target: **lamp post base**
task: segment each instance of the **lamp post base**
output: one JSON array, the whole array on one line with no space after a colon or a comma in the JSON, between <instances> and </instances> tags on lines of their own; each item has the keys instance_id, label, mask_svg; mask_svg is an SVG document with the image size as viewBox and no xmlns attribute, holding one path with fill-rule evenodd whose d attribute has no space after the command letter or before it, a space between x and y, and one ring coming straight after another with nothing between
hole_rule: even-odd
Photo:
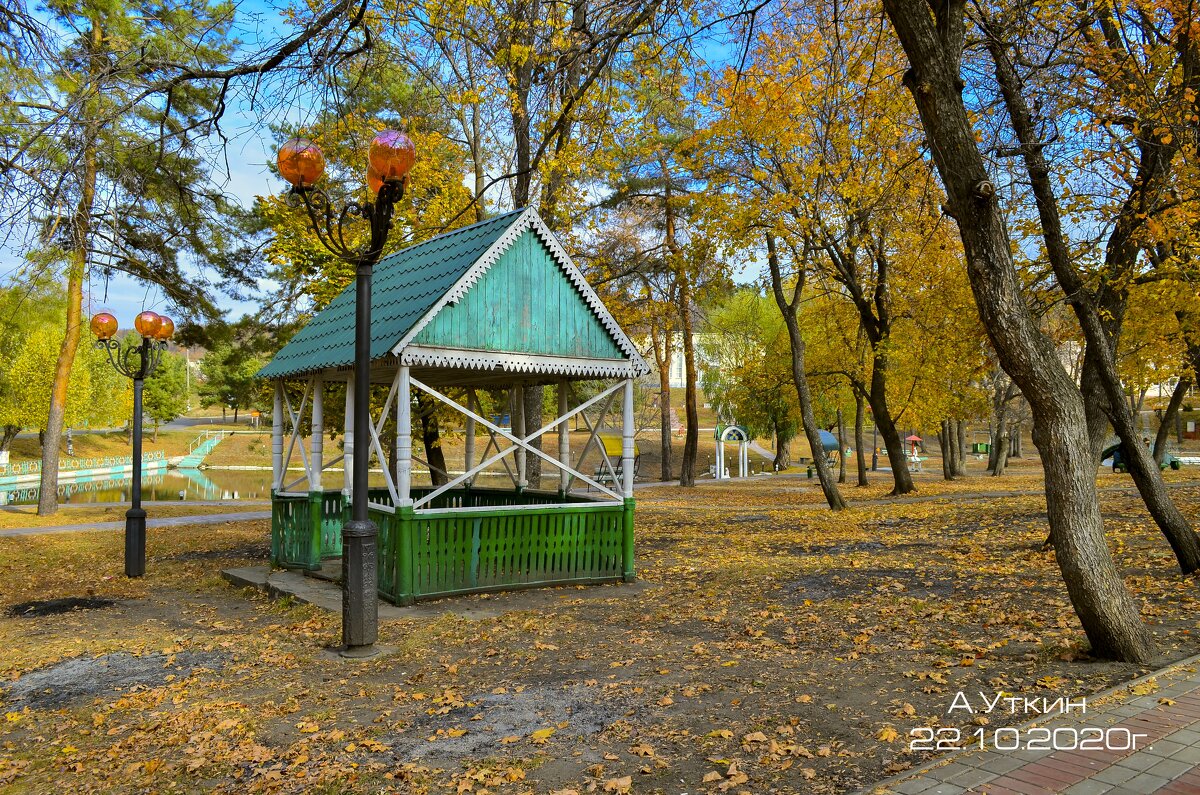
<instances>
[{"instance_id":1,"label":"lamp post base","mask_svg":"<svg viewBox=\"0 0 1200 795\"><path fill-rule=\"evenodd\" d=\"M378 635L378 586L377 527L373 521L355 519L343 525L343 565L342 572L343 656L370 656L374 654L373 647Z\"/></svg>"},{"instance_id":2,"label":"lamp post base","mask_svg":"<svg viewBox=\"0 0 1200 795\"><path fill-rule=\"evenodd\" d=\"M131 508L126 513L125 542L124 560L126 576L132 578L140 577L145 574L146 558L146 511L140 508Z\"/></svg>"}]
</instances>

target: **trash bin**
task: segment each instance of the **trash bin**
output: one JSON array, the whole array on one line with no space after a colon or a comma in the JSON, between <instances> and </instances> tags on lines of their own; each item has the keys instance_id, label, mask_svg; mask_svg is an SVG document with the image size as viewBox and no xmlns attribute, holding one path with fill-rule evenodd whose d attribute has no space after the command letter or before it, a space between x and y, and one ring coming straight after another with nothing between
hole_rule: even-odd
<instances>
[{"instance_id":1,"label":"trash bin","mask_svg":"<svg viewBox=\"0 0 1200 795\"><path fill-rule=\"evenodd\" d=\"M814 467L810 464L807 468L807 478L812 479L814 476Z\"/></svg>"}]
</instances>

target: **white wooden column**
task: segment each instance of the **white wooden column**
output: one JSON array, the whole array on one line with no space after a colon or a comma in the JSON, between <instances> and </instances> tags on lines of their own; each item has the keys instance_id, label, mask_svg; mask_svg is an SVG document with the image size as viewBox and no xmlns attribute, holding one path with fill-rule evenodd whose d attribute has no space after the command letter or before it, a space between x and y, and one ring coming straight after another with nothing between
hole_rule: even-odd
<instances>
[{"instance_id":1,"label":"white wooden column","mask_svg":"<svg viewBox=\"0 0 1200 795\"><path fill-rule=\"evenodd\" d=\"M346 400L345 405L343 469L344 473L343 484L343 494L348 497L352 494L353 486L354 429L354 400L355 392L353 375L347 377L346 388Z\"/></svg>"},{"instance_id":2,"label":"white wooden column","mask_svg":"<svg viewBox=\"0 0 1200 795\"><path fill-rule=\"evenodd\" d=\"M562 380L557 384L558 416L562 418L557 428L558 438L558 459L564 466L569 468L571 464L569 419L564 419L568 412L568 381ZM569 488L570 480L570 473L565 468L560 470L560 489L565 492Z\"/></svg>"},{"instance_id":3,"label":"white wooden column","mask_svg":"<svg viewBox=\"0 0 1200 795\"><path fill-rule=\"evenodd\" d=\"M719 480L723 478L724 460L724 442L721 437L718 437L716 445L714 473L715 479Z\"/></svg>"},{"instance_id":4,"label":"white wooden column","mask_svg":"<svg viewBox=\"0 0 1200 795\"><path fill-rule=\"evenodd\" d=\"M400 365L397 376L397 471L396 476L397 506L412 506L411 489L411 476L412 456L410 371L408 365Z\"/></svg>"},{"instance_id":5,"label":"white wooden column","mask_svg":"<svg viewBox=\"0 0 1200 795\"><path fill-rule=\"evenodd\" d=\"M623 417L622 471L623 479L623 495L626 499L633 497L634 470L634 408L633 404L634 392L632 379L626 379L624 386Z\"/></svg>"},{"instance_id":6,"label":"white wooden column","mask_svg":"<svg viewBox=\"0 0 1200 795\"><path fill-rule=\"evenodd\" d=\"M476 427L474 418L468 414L465 425L465 439L464 472L469 472L474 468ZM472 412L476 411L474 390L469 390L467 396L467 409ZM474 485L475 477L467 479L467 485Z\"/></svg>"},{"instance_id":7,"label":"white wooden column","mask_svg":"<svg viewBox=\"0 0 1200 795\"><path fill-rule=\"evenodd\" d=\"M284 412L283 401L283 381L277 379L274 383L274 394L272 420L272 471L273 475L272 488L277 491L282 488L283 468L283 416Z\"/></svg>"},{"instance_id":8,"label":"white wooden column","mask_svg":"<svg viewBox=\"0 0 1200 795\"><path fill-rule=\"evenodd\" d=\"M313 378L313 387L310 448L310 464L309 491L322 491L323 447L323 376L319 374Z\"/></svg>"},{"instance_id":9,"label":"white wooden column","mask_svg":"<svg viewBox=\"0 0 1200 795\"><path fill-rule=\"evenodd\" d=\"M523 439L526 433L525 408L524 404L525 390L523 385L514 385L511 392L513 398L509 401L512 405L512 424L513 434L519 439ZM524 489L527 485L527 458L525 448L519 448L516 452L518 489Z\"/></svg>"}]
</instances>

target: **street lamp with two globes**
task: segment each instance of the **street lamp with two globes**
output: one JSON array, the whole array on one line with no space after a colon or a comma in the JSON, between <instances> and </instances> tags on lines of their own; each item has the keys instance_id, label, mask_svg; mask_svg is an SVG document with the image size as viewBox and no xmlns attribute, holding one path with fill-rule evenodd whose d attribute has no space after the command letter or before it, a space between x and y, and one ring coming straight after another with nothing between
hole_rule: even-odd
<instances>
[{"instance_id":1,"label":"street lamp with two globes","mask_svg":"<svg viewBox=\"0 0 1200 795\"><path fill-rule=\"evenodd\" d=\"M150 311L142 311L134 320L135 328L141 339L139 345L127 346L115 339L118 328L117 319L108 311L101 311L92 317L89 325L96 338L96 347L106 350L109 360L117 371L134 381L134 402L132 426L132 465L131 506L126 515L125 540L125 573L127 577L142 577L145 572L146 542L146 513L141 507L142 421L142 397L144 380L157 370L168 341L174 333L174 322L169 318Z\"/></svg>"},{"instance_id":2,"label":"street lamp with two globes","mask_svg":"<svg viewBox=\"0 0 1200 795\"><path fill-rule=\"evenodd\" d=\"M355 334L353 427L354 439L370 439L371 284L373 268L381 255L391 228L394 205L403 198L408 174L416 159L415 146L404 133L389 129L378 133L370 144L367 184L375 198L349 202L339 209L317 184L325 169L325 157L318 146L305 138L292 138L279 149L277 163L280 174L292 187L291 194L304 205L312 226L322 244L339 258L355 266L356 311ZM343 525L342 600L342 654L346 656L371 656L378 633L377 527L369 518L367 500L370 444L356 444L352 453L352 519ZM356 217L369 224L370 236L366 243L355 245L347 242L345 224Z\"/></svg>"}]
</instances>

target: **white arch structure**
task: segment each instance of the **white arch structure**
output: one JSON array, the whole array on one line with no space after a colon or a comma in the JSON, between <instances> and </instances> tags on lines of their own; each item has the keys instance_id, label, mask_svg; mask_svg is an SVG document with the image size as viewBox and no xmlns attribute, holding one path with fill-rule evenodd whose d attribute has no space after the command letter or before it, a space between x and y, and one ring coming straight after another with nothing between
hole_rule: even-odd
<instances>
[{"instance_id":1,"label":"white arch structure","mask_svg":"<svg viewBox=\"0 0 1200 795\"><path fill-rule=\"evenodd\" d=\"M748 453L750 438L749 431L745 427L738 425L731 425L726 427L718 434L717 442L715 475L716 479L724 479L728 477L725 460L725 443L730 442L738 442L738 477L744 478L749 476Z\"/></svg>"}]
</instances>

